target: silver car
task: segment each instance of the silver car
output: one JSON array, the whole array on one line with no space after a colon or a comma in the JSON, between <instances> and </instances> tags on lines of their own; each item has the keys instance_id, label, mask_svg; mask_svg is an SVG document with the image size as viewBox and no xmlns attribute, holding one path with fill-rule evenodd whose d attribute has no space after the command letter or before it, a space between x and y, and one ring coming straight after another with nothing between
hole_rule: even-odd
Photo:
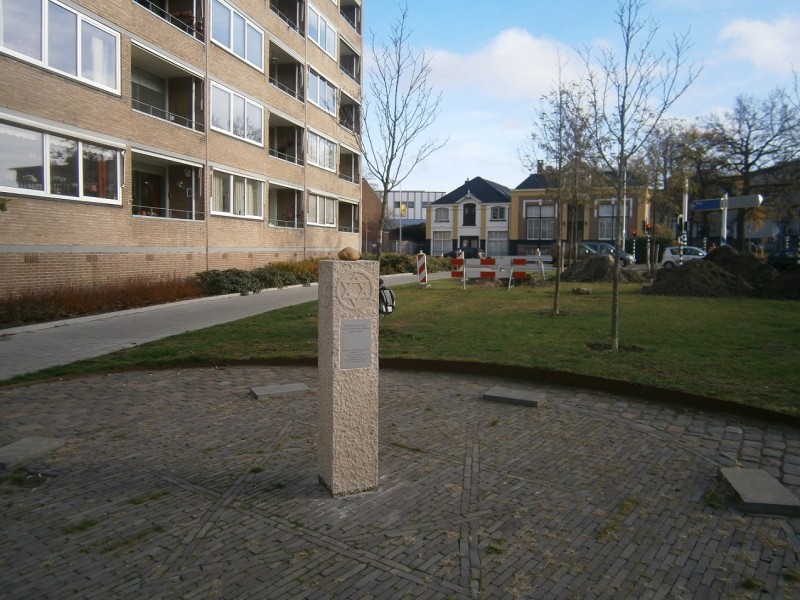
<instances>
[{"instance_id":1,"label":"silver car","mask_svg":"<svg viewBox=\"0 0 800 600\"><path fill-rule=\"evenodd\" d=\"M679 266L684 262L705 258L707 254L703 249L691 246L684 246L682 249L682 259L681 261L680 247L676 246L674 247L667 247L664 251L660 265L664 268L673 268Z\"/></svg>"}]
</instances>

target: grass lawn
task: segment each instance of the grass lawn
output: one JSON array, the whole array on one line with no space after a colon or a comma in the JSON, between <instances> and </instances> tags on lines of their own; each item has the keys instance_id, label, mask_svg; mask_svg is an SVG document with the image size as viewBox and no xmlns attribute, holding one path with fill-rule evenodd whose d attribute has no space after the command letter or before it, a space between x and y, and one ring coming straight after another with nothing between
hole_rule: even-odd
<instances>
[{"instance_id":1,"label":"grass lawn","mask_svg":"<svg viewBox=\"0 0 800 600\"><path fill-rule=\"evenodd\" d=\"M562 284L561 315L552 315L553 285L521 286L512 290L474 285L465 290L451 280L438 280L425 290L413 285L397 287L397 310L380 324L380 354L381 358L436 359L491 363L551 369L611 378L708 396L800 416L800 302L731 298L697 298L642 295L640 285L622 285L620 300L620 352L601 349L610 340L611 284L579 284L593 289L591 295L571 294L572 284ZM282 359L317 357L317 303L308 303L243 320L177 336L102 357L16 379L16 381L74 373L194 365L220 365Z\"/></svg>"}]
</instances>

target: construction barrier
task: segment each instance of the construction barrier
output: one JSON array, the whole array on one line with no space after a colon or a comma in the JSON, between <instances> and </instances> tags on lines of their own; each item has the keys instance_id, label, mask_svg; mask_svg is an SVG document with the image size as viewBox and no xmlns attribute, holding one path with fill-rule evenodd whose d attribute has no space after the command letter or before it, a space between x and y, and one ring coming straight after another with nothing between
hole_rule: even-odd
<instances>
[{"instance_id":1,"label":"construction barrier","mask_svg":"<svg viewBox=\"0 0 800 600\"><path fill-rule=\"evenodd\" d=\"M508 289L514 287L514 281L527 278L530 272L539 271L544 279L546 276L546 265L552 265L552 255L536 255L517 257L505 257L474 259L464 259L462 255L458 257L451 260L451 278L460 279L464 288L467 279L481 279L485 280L508 279Z\"/></svg>"},{"instance_id":2,"label":"construction barrier","mask_svg":"<svg viewBox=\"0 0 800 600\"><path fill-rule=\"evenodd\" d=\"M419 281L418 285L420 288L424 288L428 287L427 272L427 265L426 256L424 252L420 251L417 256L417 266Z\"/></svg>"}]
</instances>

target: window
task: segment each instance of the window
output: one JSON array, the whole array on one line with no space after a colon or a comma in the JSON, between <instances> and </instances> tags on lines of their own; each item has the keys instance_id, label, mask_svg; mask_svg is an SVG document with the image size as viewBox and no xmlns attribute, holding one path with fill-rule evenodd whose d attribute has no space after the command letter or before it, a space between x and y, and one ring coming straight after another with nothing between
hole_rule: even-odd
<instances>
[{"instance_id":1,"label":"window","mask_svg":"<svg viewBox=\"0 0 800 600\"><path fill-rule=\"evenodd\" d=\"M550 240L554 239L555 210L555 205L526 205L525 214L527 221L527 239L534 240Z\"/></svg>"},{"instance_id":2,"label":"window","mask_svg":"<svg viewBox=\"0 0 800 600\"><path fill-rule=\"evenodd\" d=\"M486 250L488 256L504 256L508 254L508 233L505 231L487 231L487 245Z\"/></svg>"},{"instance_id":3,"label":"window","mask_svg":"<svg viewBox=\"0 0 800 600\"><path fill-rule=\"evenodd\" d=\"M491 207L491 221L506 221L506 207L499 206Z\"/></svg>"},{"instance_id":4,"label":"window","mask_svg":"<svg viewBox=\"0 0 800 600\"><path fill-rule=\"evenodd\" d=\"M331 114L336 115L336 88L313 70L309 70L309 91L308 96L310 101Z\"/></svg>"},{"instance_id":5,"label":"window","mask_svg":"<svg viewBox=\"0 0 800 600\"><path fill-rule=\"evenodd\" d=\"M309 131L308 138L309 138L308 151L308 163L330 170L335 170L336 147L335 143L323 137Z\"/></svg>"},{"instance_id":6,"label":"window","mask_svg":"<svg viewBox=\"0 0 800 600\"><path fill-rule=\"evenodd\" d=\"M336 226L336 202L334 199L309 193L308 208L308 223L313 224L327 226Z\"/></svg>"},{"instance_id":7,"label":"window","mask_svg":"<svg viewBox=\"0 0 800 600\"><path fill-rule=\"evenodd\" d=\"M259 145L263 145L263 107L227 89L212 83L212 127L218 130Z\"/></svg>"},{"instance_id":8,"label":"window","mask_svg":"<svg viewBox=\"0 0 800 600\"><path fill-rule=\"evenodd\" d=\"M308 6L308 37L311 39L328 54L335 59L336 57L337 32L317 10L311 6Z\"/></svg>"},{"instance_id":9,"label":"window","mask_svg":"<svg viewBox=\"0 0 800 600\"><path fill-rule=\"evenodd\" d=\"M58 72L80 81L100 88L119 93L120 89L119 77L120 43L119 34L54 0L1 0L0 5L0 50L25 60Z\"/></svg>"},{"instance_id":10,"label":"window","mask_svg":"<svg viewBox=\"0 0 800 600\"><path fill-rule=\"evenodd\" d=\"M611 204L601 204L598 208L598 239L610 240L614 238L614 227L616 219L615 214L615 205Z\"/></svg>"},{"instance_id":11,"label":"window","mask_svg":"<svg viewBox=\"0 0 800 600\"><path fill-rule=\"evenodd\" d=\"M212 39L217 43L256 68L263 71L263 31L243 15L221 0L212 0Z\"/></svg>"},{"instance_id":12,"label":"window","mask_svg":"<svg viewBox=\"0 0 800 600\"><path fill-rule=\"evenodd\" d=\"M472 203L463 205L463 209L462 226L476 226L476 215L477 213L475 204Z\"/></svg>"},{"instance_id":13,"label":"window","mask_svg":"<svg viewBox=\"0 0 800 600\"><path fill-rule=\"evenodd\" d=\"M452 250L452 231L432 231L432 246L431 251L433 255L441 255Z\"/></svg>"},{"instance_id":14,"label":"window","mask_svg":"<svg viewBox=\"0 0 800 600\"><path fill-rule=\"evenodd\" d=\"M118 150L81 140L29 129L6 123L0 123L0 190L44 196L45 194L59 197L107 203L120 204L118 177Z\"/></svg>"},{"instance_id":15,"label":"window","mask_svg":"<svg viewBox=\"0 0 800 600\"><path fill-rule=\"evenodd\" d=\"M450 212L448 208L436 208L434 212L434 222L450 222Z\"/></svg>"},{"instance_id":16,"label":"window","mask_svg":"<svg viewBox=\"0 0 800 600\"><path fill-rule=\"evenodd\" d=\"M263 214L263 196L264 182L259 180L215 170L213 175L212 188L212 213L220 214L260 218Z\"/></svg>"}]
</instances>

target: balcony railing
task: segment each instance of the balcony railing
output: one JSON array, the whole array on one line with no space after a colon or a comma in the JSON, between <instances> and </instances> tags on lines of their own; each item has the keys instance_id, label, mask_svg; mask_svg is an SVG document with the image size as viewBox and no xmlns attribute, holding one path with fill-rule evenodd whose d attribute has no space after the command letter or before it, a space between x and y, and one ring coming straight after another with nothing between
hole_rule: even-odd
<instances>
[{"instance_id":1,"label":"balcony railing","mask_svg":"<svg viewBox=\"0 0 800 600\"><path fill-rule=\"evenodd\" d=\"M136 2L172 25L201 41L204 41L204 27L203 20L196 18L192 11L187 11L174 14L166 11L149 0L135 0Z\"/></svg>"},{"instance_id":2,"label":"balcony railing","mask_svg":"<svg viewBox=\"0 0 800 600\"><path fill-rule=\"evenodd\" d=\"M297 229L303 229L304 225L302 221L298 220L280 219L275 218L271 218L269 221L269 225L276 227L288 228Z\"/></svg>"},{"instance_id":3,"label":"balcony railing","mask_svg":"<svg viewBox=\"0 0 800 600\"><path fill-rule=\"evenodd\" d=\"M270 2L270 7L274 13L278 15L282 20L288 24L290 28L297 32L299 35L304 36L304 33L299 26L296 20L282 12L279 7L275 2Z\"/></svg>"},{"instance_id":4,"label":"balcony railing","mask_svg":"<svg viewBox=\"0 0 800 600\"><path fill-rule=\"evenodd\" d=\"M153 207L148 205L132 204L132 212L133 216L151 217L190 220L204 220L204 216L202 212L193 212L189 210L185 210L161 207Z\"/></svg>"},{"instance_id":5,"label":"balcony railing","mask_svg":"<svg viewBox=\"0 0 800 600\"><path fill-rule=\"evenodd\" d=\"M272 76L269 77L269 82L276 87L285 93L293 97L302 102L304 99L302 90L294 90L282 83L276 78Z\"/></svg>"},{"instance_id":6,"label":"balcony railing","mask_svg":"<svg viewBox=\"0 0 800 600\"><path fill-rule=\"evenodd\" d=\"M203 123L168 111L158 107L151 106L134 98L132 101L132 109L178 125L187 128L201 132L205 131Z\"/></svg>"},{"instance_id":7,"label":"balcony railing","mask_svg":"<svg viewBox=\"0 0 800 600\"><path fill-rule=\"evenodd\" d=\"M299 157L281 152L275 149L269 148L269 155L284 161L291 162L299 165L303 165L304 163L301 157Z\"/></svg>"}]
</instances>

